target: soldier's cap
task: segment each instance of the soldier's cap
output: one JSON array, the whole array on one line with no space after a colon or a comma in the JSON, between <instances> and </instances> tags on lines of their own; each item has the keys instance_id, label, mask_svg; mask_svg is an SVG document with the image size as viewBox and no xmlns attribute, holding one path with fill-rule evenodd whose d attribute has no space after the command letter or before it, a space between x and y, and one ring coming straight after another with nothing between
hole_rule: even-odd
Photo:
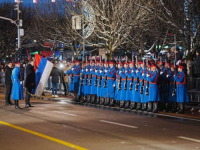
<instances>
[{"instance_id":1,"label":"soldier's cap","mask_svg":"<svg viewBox=\"0 0 200 150\"><path fill-rule=\"evenodd\" d=\"M163 64L162 61L158 61L157 64L161 64L162 65Z\"/></svg>"},{"instance_id":2,"label":"soldier's cap","mask_svg":"<svg viewBox=\"0 0 200 150\"><path fill-rule=\"evenodd\" d=\"M149 62L148 67L151 67L151 64Z\"/></svg>"},{"instance_id":3,"label":"soldier's cap","mask_svg":"<svg viewBox=\"0 0 200 150\"><path fill-rule=\"evenodd\" d=\"M118 62L117 64L123 65L123 62Z\"/></svg>"},{"instance_id":4,"label":"soldier's cap","mask_svg":"<svg viewBox=\"0 0 200 150\"><path fill-rule=\"evenodd\" d=\"M90 62L95 63L95 61L93 60Z\"/></svg>"},{"instance_id":5,"label":"soldier's cap","mask_svg":"<svg viewBox=\"0 0 200 150\"><path fill-rule=\"evenodd\" d=\"M98 61L97 59L96 63L100 63L99 59Z\"/></svg>"},{"instance_id":6,"label":"soldier's cap","mask_svg":"<svg viewBox=\"0 0 200 150\"><path fill-rule=\"evenodd\" d=\"M115 64L114 61L109 61L109 64Z\"/></svg>"},{"instance_id":7,"label":"soldier's cap","mask_svg":"<svg viewBox=\"0 0 200 150\"><path fill-rule=\"evenodd\" d=\"M70 63L76 63L74 61L70 61Z\"/></svg>"},{"instance_id":8,"label":"soldier's cap","mask_svg":"<svg viewBox=\"0 0 200 150\"><path fill-rule=\"evenodd\" d=\"M86 61L86 63L90 63L90 61Z\"/></svg>"},{"instance_id":9,"label":"soldier's cap","mask_svg":"<svg viewBox=\"0 0 200 150\"><path fill-rule=\"evenodd\" d=\"M171 67L174 68L176 67L172 64Z\"/></svg>"},{"instance_id":10,"label":"soldier's cap","mask_svg":"<svg viewBox=\"0 0 200 150\"><path fill-rule=\"evenodd\" d=\"M133 62L131 61L129 61L128 64L133 64Z\"/></svg>"},{"instance_id":11,"label":"soldier's cap","mask_svg":"<svg viewBox=\"0 0 200 150\"><path fill-rule=\"evenodd\" d=\"M77 60L74 62L79 63L80 63L80 60Z\"/></svg>"},{"instance_id":12,"label":"soldier's cap","mask_svg":"<svg viewBox=\"0 0 200 150\"><path fill-rule=\"evenodd\" d=\"M151 67L153 67L157 68L158 67L154 64L152 64Z\"/></svg>"},{"instance_id":13,"label":"soldier's cap","mask_svg":"<svg viewBox=\"0 0 200 150\"><path fill-rule=\"evenodd\" d=\"M184 66L183 65L179 65L178 68L184 69Z\"/></svg>"},{"instance_id":14,"label":"soldier's cap","mask_svg":"<svg viewBox=\"0 0 200 150\"><path fill-rule=\"evenodd\" d=\"M19 65L21 63L19 62L15 62L15 65Z\"/></svg>"},{"instance_id":15,"label":"soldier's cap","mask_svg":"<svg viewBox=\"0 0 200 150\"><path fill-rule=\"evenodd\" d=\"M170 63L167 62L164 64L170 66Z\"/></svg>"}]
</instances>

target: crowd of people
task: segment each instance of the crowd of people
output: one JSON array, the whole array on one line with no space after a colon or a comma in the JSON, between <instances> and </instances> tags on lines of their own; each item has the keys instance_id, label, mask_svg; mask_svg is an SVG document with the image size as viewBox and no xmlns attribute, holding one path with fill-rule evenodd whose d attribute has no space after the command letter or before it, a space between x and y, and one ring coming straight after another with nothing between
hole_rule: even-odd
<instances>
[{"instance_id":1,"label":"crowd of people","mask_svg":"<svg viewBox=\"0 0 200 150\"><path fill-rule=\"evenodd\" d=\"M128 59L127 56L125 60L115 59L108 60L106 59L102 60L100 56L96 59L86 58L84 62L79 60L73 61L66 61L54 62L54 66L48 80L46 90L52 90L52 97L58 97L58 92L62 87L64 88L65 96L67 96L69 92L74 92L74 101L83 102L94 103L107 106L112 106L116 105L127 110L128 108L133 109L156 113L160 110L172 112L184 113L184 104L189 101L186 86L186 73L185 75L186 66L182 61L182 60L178 49L174 55L167 54L167 59L162 59L162 57L139 60L135 57ZM15 63L8 62L5 68L5 73L2 67L0 74L1 80L6 86L6 93L5 97L6 101L5 105L12 105L11 99L15 101L15 108L19 109L18 100L23 99L23 85L26 90L25 107L31 107L30 102L31 91L35 88L35 83L34 60L32 60L28 63L20 64L19 62ZM196 59L192 64L194 68L195 77L200 77L200 48L198 48L196 52ZM14 86L19 92L13 92ZM172 60L176 58L176 63Z\"/></svg>"}]
</instances>

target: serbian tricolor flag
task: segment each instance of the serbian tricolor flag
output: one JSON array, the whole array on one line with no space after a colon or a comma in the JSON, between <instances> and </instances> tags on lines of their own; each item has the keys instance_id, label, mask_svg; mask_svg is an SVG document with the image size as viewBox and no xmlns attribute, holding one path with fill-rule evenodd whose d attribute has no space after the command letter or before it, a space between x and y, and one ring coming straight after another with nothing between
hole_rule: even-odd
<instances>
[{"instance_id":1,"label":"serbian tricolor flag","mask_svg":"<svg viewBox=\"0 0 200 150\"><path fill-rule=\"evenodd\" d=\"M37 0L33 0L33 3L37 3Z\"/></svg>"},{"instance_id":2,"label":"serbian tricolor flag","mask_svg":"<svg viewBox=\"0 0 200 150\"><path fill-rule=\"evenodd\" d=\"M45 87L50 74L53 67L53 64L46 59L41 56L37 54L35 54L35 68L36 84L35 95L39 96L40 97L43 92L43 91Z\"/></svg>"}]
</instances>

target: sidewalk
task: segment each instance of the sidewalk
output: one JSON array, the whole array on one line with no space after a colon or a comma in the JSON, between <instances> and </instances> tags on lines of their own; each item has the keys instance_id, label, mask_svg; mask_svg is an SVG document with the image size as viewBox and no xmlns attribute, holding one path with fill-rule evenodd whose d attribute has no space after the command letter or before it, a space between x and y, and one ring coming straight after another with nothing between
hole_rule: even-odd
<instances>
[{"instance_id":1,"label":"sidewalk","mask_svg":"<svg viewBox=\"0 0 200 150\"><path fill-rule=\"evenodd\" d=\"M153 114L151 113L150 113L139 111L127 109L125 109L117 107L111 107L95 104L86 103L76 102L73 101L73 94L69 93L69 96L65 97L64 95L60 94L58 98L52 98L51 91L47 91L49 92L45 92L45 96L38 97L34 97L32 98L47 100L51 101L64 102L74 104L90 107L94 107L96 108L109 110L113 111L117 111L121 112L139 114L139 113L148 114ZM194 119L196 119L200 120L200 111L199 113L200 107L196 108L198 107L190 106L186 106L185 109L185 113L183 114L178 114L174 113L164 112L159 111L158 115L163 115L179 117ZM0 85L0 91L1 93L5 93L5 91L6 91L4 86ZM191 111L192 109L193 107L193 111ZM154 115L156 115L155 113Z\"/></svg>"}]
</instances>

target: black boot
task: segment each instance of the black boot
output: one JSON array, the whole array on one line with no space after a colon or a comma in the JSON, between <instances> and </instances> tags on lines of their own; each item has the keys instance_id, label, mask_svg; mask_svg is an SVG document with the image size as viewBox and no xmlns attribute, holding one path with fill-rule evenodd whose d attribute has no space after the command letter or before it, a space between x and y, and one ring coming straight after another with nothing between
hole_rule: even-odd
<instances>
[{"instance_id":1,"label":"black boot","mask_svg":"<svg viewBox=\"0 0 200 150\"><path fill-rule=\"evenodd\" d=\"M169 103L165 103L165 109L162 111L166 112L169 112L170 104Z\"/></svg>"},{"instance_id":2,"label":"black boot","mask_svg":"<svg viewBox=\"0 0 200 150\"><path fill-rule=\"evenodd\" d=\"M148 107L147 112L152 112L152 102L148 102Z\"/></svg>"},{"instance_id":3,"label":"black boot","mask_svg":"<svg viewBox=\"0 0 200 150\"><path fill-rule=\"evenodd\" d=\"M184 103L179 103L179 109L177 113L184 113Z\"/></svg>"},{"instance_id":4,"label":"black boot","mask_svg":"<svg viewBox=\"0 0 200 150\"><path fill-rule=\"evenodd\" d=\"M89 93L87 96L87 103L90 103L91 101L91 95Z\"/></svg>"},{"instance_id":5,"label":"black boot","mask_svg":"<svg viewBox=\"0 0 200 150\"><path fill-rule=\"evenodd\" d=\"M153 105L153 109L152 113L158 113L158 106L157 102L154 102Z\"/></svg>"},{"instance_id":6,"label":"black boot","mask_svg":"<svg viewBox=\"0 0 200 150\"><path fill-rule=\"evenodd\" d=\"M175 113L177 110L177 103L176 102L172 102L171 104L171 108L170 112Z\"/></svg>"},{"instance_id":7,"label":"black boot","mask_svg":"<svg viewBox=\"0 0 200 150\"><path fill-rule=\"evenodd\" d=\"M124 109L128 109L130 105L130 101L125 101L125 104Z\"/></svg>"},{"instance_id":8,"label":"black boot","mask_svg":"<svg viewBox=\"0 0 200 150\"><path fill-rule=\"evenodd\" d=\"M109 98L107 98L109 97L105 98L104 106L108 106L109 104Z\"/></svg>"},{"instance_id":9,"label":"black boot","mask_svg":"<svg viewBox=\"0 0 200 150\"><path fill-rule=\"evenodd\" d=\"M99 104L100 102L100 97L97 97L96 102L96 104Z\"/></svg>"},{"instance_id":10,"label":"black boot","mask_svg":"<svg viewBox=\"0 0 200 150\"><path fill-rule=\"evenodd\" d=\"M15 108L17 109L21 109L19 106L18 100L15 100Z\"/></svg>"},{"instance_id":11,"label":"black boot","mask_svg":"<svg viewBox=\"0 0 200 150\"><path fill-rule=\"evenodd\" d=\"M96 101L96 95L91 95L91 104L94 104Z\"/></svg>"},{"instance_id":12,"label":"black boot","mask_svg":"<svg viewBox=\"0 0 200 150\"><path fill-rule=\"evenodd\" d=\"M141 103L137 103L136 111L137 110L141 110Z\"/></svg>"},{"instance_id":13,"label":"black boot","mask_svg":"<svg viewBox=\"0 0 200 150\"><path fill-rule=\"evenodd\" d=\"M120 105L119 108L124 108L125 102L124 101L120 101Z\"/></svg>"},{"instance_id":14,"label":"black boot","mask_svg":"<svg viewBox=\"0 0 200 150\"><path fill-rule=\"evenodd\" d=\"M142 103L142 107L141 111L147 111L147 103Z\"/></svg>"},{"instance_id":15,"label":"black boot","mask_svg":"<svg viewBox=\"0 0 200 150\"><path fill-rule=\"evenodd\" d=\"M80 102L81 96L77 95L76 101L74 102Z\"/></svg>"},{"instance_id":16,"label":"black boot","mask_svg":"<svg viewBox=\"0 0 200 150\"><path fill-rule=\"evenodd\" d=\"M103 105L104 103L104 97L100 97L100 105Z\"/></svg>"},{"instance_id":17,"label":"black boot","mask_svg":"<svg viewBox=\"0 0 200 150\"><path fill-rule=\"evenodd\" d=\"M76 102L77 100L77 93L74 93L74 97L73 101Z\"/></svg>"},{"instance_id":18,"label":"black boot","mask_svg":"<svg viewBox=\"0 0 200 150\"><path fill-rule=\"evenodd\" d=\"M115 103L115 102L114 98L110 98L110 102L109 106L112 107L114 107Z\"/></svg>"},{"instance_id":19,"label":"black boot","mask_svg":"<svg viewBox=\"0 0 200 150\"><path fill-rule=\"evenodd\" d=\"M131 101L130 108L131 110L136 109L136 102Z\"/></svg>"}]
</instances>

